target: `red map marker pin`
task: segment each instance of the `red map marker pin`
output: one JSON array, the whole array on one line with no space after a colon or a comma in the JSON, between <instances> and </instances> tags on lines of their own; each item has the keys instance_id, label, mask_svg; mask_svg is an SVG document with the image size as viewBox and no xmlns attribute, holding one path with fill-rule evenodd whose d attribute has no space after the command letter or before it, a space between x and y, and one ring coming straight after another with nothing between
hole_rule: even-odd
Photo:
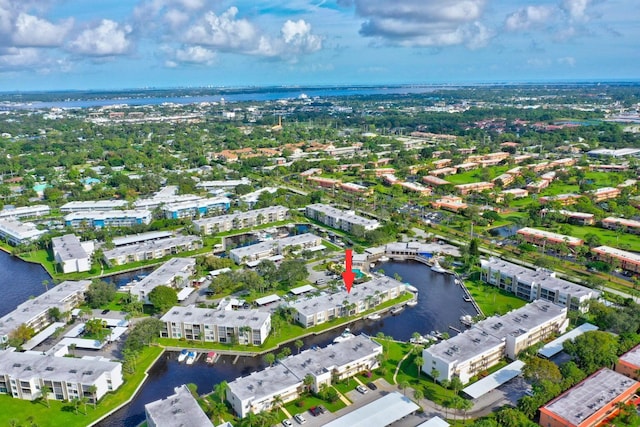
<instances>
[{"instance_id":1,"label":"red map marker pin","mask_svg":"<svg viewBox=\"0 0 640 427\"><path fill-rule=\"evenodd\" d=\"M348 293L350 293L355 278L355 274L352 270L352 249L345 249L345 271L341 274L346 287Z\"/></svg>"}]
</instances>

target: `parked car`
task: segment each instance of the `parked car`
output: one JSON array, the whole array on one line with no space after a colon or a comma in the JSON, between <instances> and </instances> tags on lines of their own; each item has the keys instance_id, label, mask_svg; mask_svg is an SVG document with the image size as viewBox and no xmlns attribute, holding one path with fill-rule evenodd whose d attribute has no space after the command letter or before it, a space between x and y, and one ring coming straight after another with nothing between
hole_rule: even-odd
<instances>
[{"instance_id":1,"label":"parked car","mask_svg":"<svg viewBox=\"0 0 640 427\"><path fill-rule=\"evenodd\" d=\"M368 391L369 390L365 387L361 385L358 385L356 388L356 390L362 394L366 394Z\"/></svg>"},{"instance_id":2,"label":"parked car","mask_svg":"<svg viewBox=\"0 0 640 427\"><path fill-rule=\"evenodd\" d=\"M285 427L292 427L293 425L293 424L290 419L285 419L282 421L282 425Z\"/></svg>"},{"instance_id":3,"label":"parked car","mask_svg":"<svg viewBox=\"0 0 640 427\"><path fill-rule=\"evenodd\" d=\"M321 414L323 414L327 412L327 409L322 405L318 405L317 407Z\"/></svg>"},{"instance_id":4,"label":"parked car","mask_svg":"<svg viewBox=\"0 0 640 427\"><path fill-rule=\"evenodd\" d=\"M314 406L310 408L309 411L313 416L317 416L321 414L322 413L318 406Z\"/></svg>"},{"instance_id":5,"label":"parked car","mask_svg":"<svg viewBox=\"0 0 640 427\"><path fill-rule=\"evenodd\" d=\"M302 414L298 414L294 415L295 420L300 424L302 424L306 423L306 420Z\"/></svg>"},{"instance_id":6,"label":"parked car","mask_svg":"<svg viewBox=\"0 0 640 427\"><path fill-rule=\"evenodd\" d=\"M372 390L377 390L377 386L372 382L368 382L367 385L368 388Z\"/></svg>"},{"instance_id":7,"label":"parked car","mask_svg":"<svg viewBox=\"0 0 640 427\"><path fill-rule=\"evenodd\" d=\"M104 314L102 315L109 313L110 311L110 309L106 309L102 310L101 314Z\"/></svg>"}]
</instances>

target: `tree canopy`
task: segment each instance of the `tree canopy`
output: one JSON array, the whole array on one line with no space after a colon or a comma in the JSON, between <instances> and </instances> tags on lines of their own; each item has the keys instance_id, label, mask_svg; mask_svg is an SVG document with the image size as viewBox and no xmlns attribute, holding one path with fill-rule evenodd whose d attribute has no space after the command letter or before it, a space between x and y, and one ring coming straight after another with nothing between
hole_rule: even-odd
<instances>
[{"instance_id":1,"label":"tree canopy","mask_svg":"<svg viewBox=\"0 0 640 427\"><path fill-rule=\"evenodd\" d=\"M162 285L156 287L148 294L149 300L152 303L158 312L164 312L178 303L178 299L176 290L168 286Z\"/></svg>"}]
</instances>

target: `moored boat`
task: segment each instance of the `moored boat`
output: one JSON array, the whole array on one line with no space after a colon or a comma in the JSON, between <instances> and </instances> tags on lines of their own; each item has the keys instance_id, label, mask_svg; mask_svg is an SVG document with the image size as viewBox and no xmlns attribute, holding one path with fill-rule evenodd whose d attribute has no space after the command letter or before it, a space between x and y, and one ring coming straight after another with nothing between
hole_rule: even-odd
<instances>
[{"instance_id":1,"label":"moored boat","mask_svg":"<svg viewBox=\"0 0 640 427\"><path fill-rule=\"evenodd\" d=\"M448 271L442 267L437 260L434 260L432 267L431 265L431 270L438 273L445 273Z\"/></svg>"},{"instance_id":2,"label":"moored boat","mask_svg":"<svg viewBox=\"0 0 640 427\"><path fill-rule=\"evenodd\" d=\"M183 349L178 356L178 362L183 362L186 358L188 354L188 351L185 349Z\"/></svg>"},{"instance_id":3,"label":"moored boat","mask_svg":"<svg viewBox=\"0 0 640 427\"><path fill-rule=\"evenodd\" d=\"M415 307L418 303L417 299L414 299L409 301L405 304L410 307Z\"/></svg>"},{"instance_id":4,"label":"moored boat","mask_svg":"<svg viewBox=\"0 0 640 427\"><path fill-rule=\"evenodd\" d=\"M393 315L395 315L402 311L404 308L404 306L397 306L399 307L395 307L389 311Z\"/></svg>"},{"instance_id":5,"label":"moored boat","mask_svg":"<svg viewBox=\"0 0 640 427\"><path fill-rule=\"evenodd\" d=\"M366 318L369 320L379 320L381 318L380 314L376 313L373 313Z\"/></svg>"},{"instance_id":6,"label":"moored boat","mask_svg":"<svg viewBox=\"0 0 640 427\"><path fill-rule=\"evenodd\" d=\"M216 356L216 352L212 352L214 351L207 353L206 363L211 364L213 364L215 361Z\"/></svg>"},{"instance_id":7,"label":"moored boat","mask_svg":"<svg viewBox=\"0 0 640 427\"><path fill-rule=\"evenodd\" d=\"M334 338L333 342L336 343L350 339L354 337L355 336L351 333L349 328L347 328L342 332L343 333L335 338Z\"/></svg>"},{"instance_id":8,"label":"moored boat","mask_svg":"<svg viewBox=\"0 0 640 427\"><path fill-rule=\"evenodd\" d=\"M196 352L188 352L188 354L186 360L186 364L189 365L193 364L195 361L197 354Z\"/></svg>"}]
</instances>

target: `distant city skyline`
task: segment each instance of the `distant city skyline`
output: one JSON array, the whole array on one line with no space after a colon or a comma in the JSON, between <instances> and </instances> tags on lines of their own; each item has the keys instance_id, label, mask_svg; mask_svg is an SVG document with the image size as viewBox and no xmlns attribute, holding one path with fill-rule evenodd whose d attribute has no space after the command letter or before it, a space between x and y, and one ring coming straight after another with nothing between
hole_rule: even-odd
<instances>
[{"instance_id":1,"label":"distant city skyline","mask_svg":"<svg viewBox=\"0 0 640 427\"><path fill-rule=\"evenodd\" d=\"M0 0L0 91L143 88L229 86L420 84L640 80L640 2L633 0L292 0L285 2L262 0L113 0L102 2L79 0Z\"/></svg>"}]
</instances>

